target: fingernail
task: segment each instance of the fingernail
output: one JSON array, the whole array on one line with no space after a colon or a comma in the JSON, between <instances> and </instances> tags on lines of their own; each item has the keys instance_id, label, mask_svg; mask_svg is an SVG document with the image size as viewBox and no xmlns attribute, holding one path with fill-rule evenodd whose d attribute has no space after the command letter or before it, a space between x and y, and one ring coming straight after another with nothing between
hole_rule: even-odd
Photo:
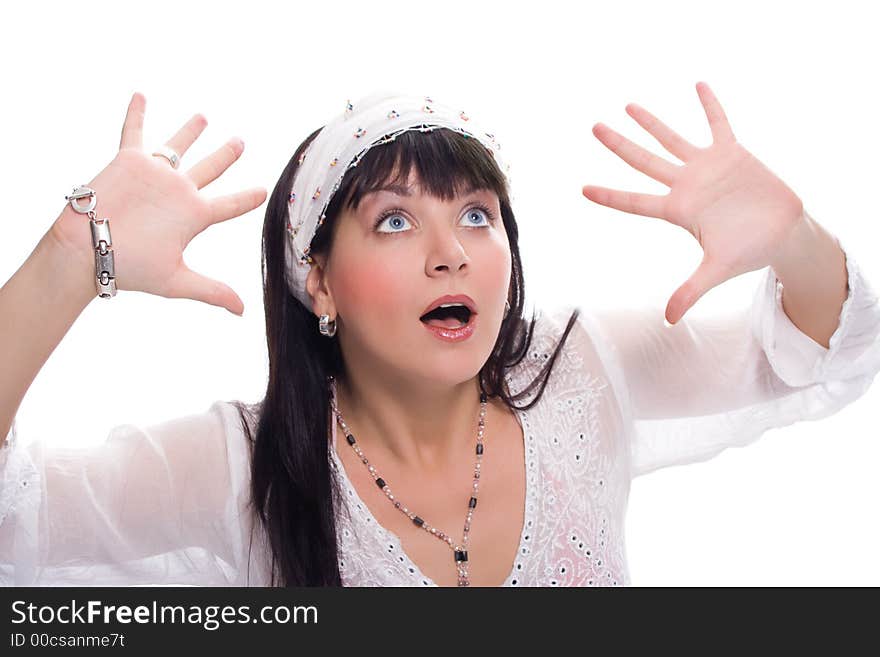
<instances>
[{"instance_id":1,"label":"fingernail","mask_svg":"<svg viewBox=\"0 0 880 657\"><path fill-rule=\"evenodd\" d=\"M672 328L674 325L668 322L664 316L663 322L665 327L668 328Z\"/></svg>"}]
</instances>

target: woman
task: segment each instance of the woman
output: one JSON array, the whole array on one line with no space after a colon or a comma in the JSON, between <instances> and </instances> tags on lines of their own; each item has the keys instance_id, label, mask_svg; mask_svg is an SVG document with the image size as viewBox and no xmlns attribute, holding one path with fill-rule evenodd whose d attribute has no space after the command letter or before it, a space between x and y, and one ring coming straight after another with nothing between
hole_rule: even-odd
<instances>
[{"instance_id":1,"label":"woman","mask_svg":"<svg viewBox=\"0 0 880 657\"><path fill-rule=\"evenodd\" d=\"M668 196L652 196L584 186L585 197L623 211L662 218L688 230L705 250L702 264L666 305L667 329L647 310L594 317L566 307L523 320L524 284L506 166L494 135L476 127L466 114L427 99L379 93L357 102L299 146L271 194L264 224L264 295L270 370L266 395L258 405L218 401L208 411L145 428L117 426L103 446L87 450L4 449L0 542L4 577L15 584L174 583L253 585L613 585L629 583L622 535L630 478L667 465L696 461L753 440L768 428L830 414L864 393L880 366L880 311L876 297L838 241L806 214L799 198L736 141L717 100L703 82L696 86L712 129L713 145L697 149L635 104L627 110L684 165L654 156L600 124L594 134L630 165L671 187ZM182 264L181 250L201 229L261 205L265 194L253 190L208 203L197 193L241 155L235 142L180 175L174 168L206 123L197 115L152 159L140 150L144 99L136 93L129 107L118 157L88 185L106 202L118 255L119 288L200 300L241 313L242 303L231 289L192 272ZM67 207L34 253L2 291L0 310L25 307L21 326L12 325L4 345L27 345L3 384L7 426L41 364L94 293L87 283L95 252L81 217ZM770 265L751 309L712 321L679 320L705 292L729 278ZM70 283L45 315L26 294L34 279L64 269ZM35 338L23 324L45 326Z\"/></svg>"}]
</instances>

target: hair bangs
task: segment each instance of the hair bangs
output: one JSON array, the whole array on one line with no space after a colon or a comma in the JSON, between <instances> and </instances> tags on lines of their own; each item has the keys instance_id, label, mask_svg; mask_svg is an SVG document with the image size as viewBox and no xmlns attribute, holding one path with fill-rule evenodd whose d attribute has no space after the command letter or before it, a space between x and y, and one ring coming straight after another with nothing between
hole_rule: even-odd
<instances>
[{"instance_id":1,"label":"hair bangs","mask_svg":"<svg viewBox=\"0 0 880 657\"><path fill-rule=\"evenodd\" d=\"M348 171L338 192L345 205L356 211L362 199L366 194L392 186L416 188L423 194L447 201L477 190L493 191L503 201L508 201L509 191L506 178L491 153L479 140L447 128L436 128L427 132L411 130L400 134L391 142L370 148L357 165Z\"/></svg>"}]
</instances>

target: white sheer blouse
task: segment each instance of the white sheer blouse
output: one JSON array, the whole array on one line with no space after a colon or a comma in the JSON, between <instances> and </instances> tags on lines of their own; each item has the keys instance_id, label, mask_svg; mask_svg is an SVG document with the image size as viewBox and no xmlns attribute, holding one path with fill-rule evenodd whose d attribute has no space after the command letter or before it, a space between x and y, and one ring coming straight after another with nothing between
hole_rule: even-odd
<instances>
[{"instance_id":1,"label":"white sheer blouse","mask_svg":"<svg viewBox=\"0 0 880 657\"><path fill-rule=\"evenodd\" d=\"M844 245L847 256L848 296L827 350L799 330L781 306L782 285L768 267L749 307L711 320L685 317L677 326L665 328L660 308L592 314L582 310L557 361L540 402L517 413L526 447L526 502L519 548L504 586L577 586L630 584L624 542L624 521L631 479L663 467L709 459L728 447L747 445L769 429L828 416L864 394L880 368L880 302ZM13 427L0 456L0 584L21 586L174 584L268 586L270 557L264 535L250 507L250 451L232 403L218 400L205 411L150 426L115 426L100 446L85 448L50 448L37 441L21 445ZM399 538L378 524L351 484L334 448L330 461L343 493L343 511L336 516L340 572L346 586L435 586L403 550ZM524 388L551 356L573 307L542 311L527 357L507 374L512 393Z\"/></svg>"}]
</instances>

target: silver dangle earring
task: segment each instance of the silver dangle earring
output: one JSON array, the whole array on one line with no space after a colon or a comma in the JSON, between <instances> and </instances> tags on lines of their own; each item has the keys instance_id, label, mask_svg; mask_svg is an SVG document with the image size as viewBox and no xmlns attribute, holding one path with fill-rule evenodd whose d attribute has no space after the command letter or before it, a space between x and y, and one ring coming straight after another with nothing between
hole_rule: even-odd
<instances>
[{"instance_id":1,"label":"silver dangle earring","mask_svg":"<svg viewBox=\"0 0 880 657\"><path fill-rule=\"evenodd\" d=\"M333 337L336 333L336 321L335 319L331 321L328 314L321 314L319 320L319 330L320 334L329 337Z\"/></svg>"}]
</instances>

